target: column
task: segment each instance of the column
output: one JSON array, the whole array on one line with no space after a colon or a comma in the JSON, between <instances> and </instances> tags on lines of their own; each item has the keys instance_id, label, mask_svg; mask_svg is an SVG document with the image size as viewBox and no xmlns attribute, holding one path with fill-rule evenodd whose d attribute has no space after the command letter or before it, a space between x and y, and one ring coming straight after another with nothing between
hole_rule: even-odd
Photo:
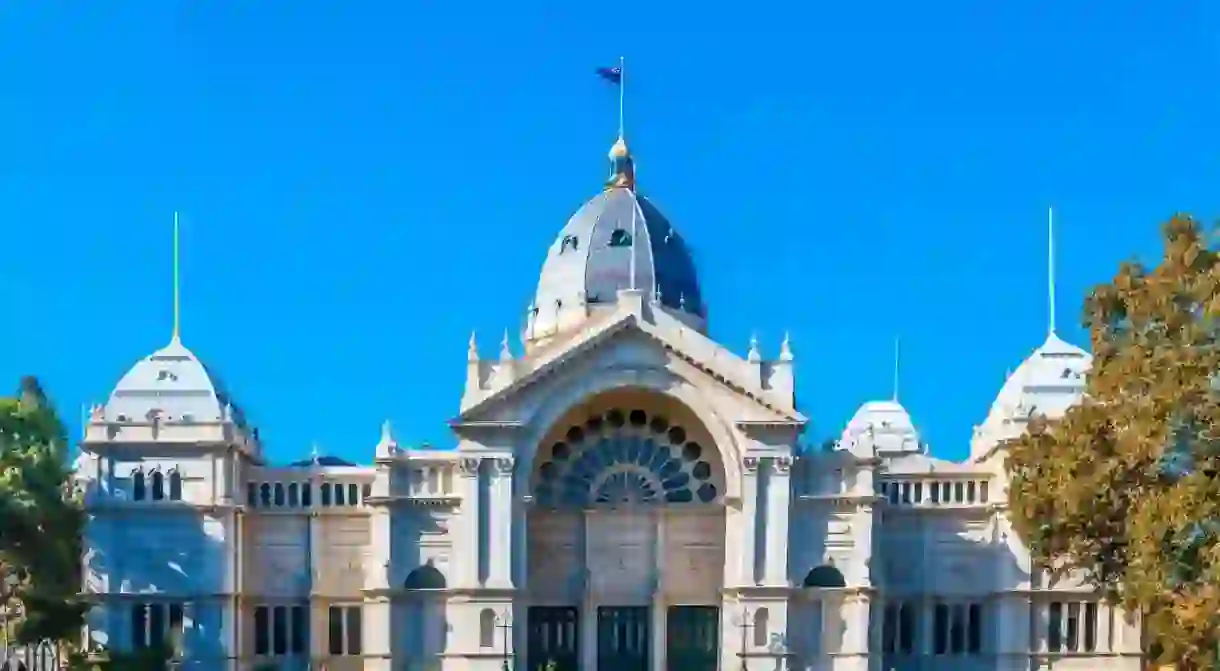
<instances>
[{"instance_id":1,"label":"column","mask_svg":"<svg viewBox=\"0 0 1220 671\"><path fill-rule=\"evenodd\" d=\"M746 457L742 461L743 466L741 500L741 515L740 556L739 571L737 583L741 585L754 584L755 568L757 560L756 525L758 510L758 474L759 460L754 457Z\"/></svg>"},{"instance_id":2,"label":"column","mask_svg":"<svg viewBox=\"0 0 1220 671\"><path fill-rule=\"evenodd\" d=\"M665 514L657 510L654 514L654 567L653 594L651 606L651 667L653 671L665 671L667 650L666 644L667 636L667 605L665 596L666 580L665 571L666 541Z\"/></svg>"},{"instance_id":3,"label":"column","mask_svg":"<svg viewBox=\"0 0 1220 671\"><path fill-rule=\"evenodd\" d=\"M457 488L462 499L461 507L456 526L458 531L454 549L455 579L456 586L466 587L477 586L480 549L479 509L480 503L479 473L481 459L477 458L464 458L459 461L459 475Z\"/></svg>"},{"instance_id":4,"label":"column","mask_svg":"<svg viewBox=\"0 0 1220 671\"><path fill-rule=\"evenodd\" d=\"M870 601L868 595L858 594L850 594L845 596L841 602L840 610L844 630L843 635L843 643L838 655L833 658L833 670L838 671L864 671L868 668L869 640Z\"/></svg>"},{"instance_id":5,"label":"column","mask_svg":"<svg viewBox=\"0 0 1220 671\"><path fill-rule=\"evenodd\" d=\"M589 551L588 532L590 511L586 511L581 518L581 524L579 533L581 550L580 555L582 563L583 581L582 599L579 616L580 620L580 669L595 669L597 657L597 620L596 616L597 600L594 590L594 584L588 568L589 564Z\"/></svg>"},{"instance_id":6,"label":"column","mask_svg":"<svg viewBox=\"0 0 1220 671\"><path fill-rule=\"evenodd\" d=\"M771 459L769 464L771 468L768 485L766 489L766 511L767 517L765 547L764 585L786 585L788 581L788 553L790 498L790 474L792 459L786 456Z\"/></svg>"},{"instance_id":7,"label":"column","mask_svg":"<svg viewBox=\"0 0 1220 671\"><path fill-rule=\"evenodd\" d=\"M512 568L514 557L512 550L513 526L513 511L512 480L515 460L510 456L495 458L491 474L489 510L488 551L489 566L488 585L500 588L513 587Z\"/></svg>"}]
</instances>

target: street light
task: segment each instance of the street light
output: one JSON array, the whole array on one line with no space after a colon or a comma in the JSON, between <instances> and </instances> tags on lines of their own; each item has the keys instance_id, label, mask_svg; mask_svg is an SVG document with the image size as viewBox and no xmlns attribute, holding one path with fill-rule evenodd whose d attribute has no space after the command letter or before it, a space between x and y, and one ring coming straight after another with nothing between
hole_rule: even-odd
<instances>
[{"instance_id":1,"label":"street light","mask_svg":"<svg viewBox=\"0 0 1220 671\"><path fill-rule=\"evenodd\" d=\"M513 625L510 610L508 607L503 612L495 616L494 620L496 628L502 630L502 671L510 671L509 661L511 656L509 645L509 634Z\"/></svg>"},{"instance_id":2,"label":"street light","mask_svg":"<svg viewBox=\"0 0 1220 671\"><path fill-rule=\"evenodd\" d=\"M748 671L748 661L747 649L749 632L755 628L755 619L754 615L747 607L743 605L739 616L734 619L735 624L741 630L741 651L739 652L742 662L741 667L742 671Z\"/></svg>"}]
</instances>

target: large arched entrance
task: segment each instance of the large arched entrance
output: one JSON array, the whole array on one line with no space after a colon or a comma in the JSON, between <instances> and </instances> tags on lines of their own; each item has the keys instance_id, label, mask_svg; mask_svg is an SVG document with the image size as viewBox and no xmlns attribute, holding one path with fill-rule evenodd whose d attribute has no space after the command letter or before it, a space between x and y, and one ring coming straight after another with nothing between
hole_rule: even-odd
<instances>
[{"instance_id":1,"label":"large arched entrance","mask_svg":"<svg viewBox=\"0 0 1220 671\"><path fill-rule=\"evenodd\" d=\"M529 510L527 664L532 671L554 661L559 670L656 671L666 668L700 671L715 669L719 650L719 611L725 559L725 471L722 454L704 425L689 408L665 394L637 389L621 389L597 395L569 411L550 429L537 448L530 477L533 500Z\"/></svg>"}]
</instances>

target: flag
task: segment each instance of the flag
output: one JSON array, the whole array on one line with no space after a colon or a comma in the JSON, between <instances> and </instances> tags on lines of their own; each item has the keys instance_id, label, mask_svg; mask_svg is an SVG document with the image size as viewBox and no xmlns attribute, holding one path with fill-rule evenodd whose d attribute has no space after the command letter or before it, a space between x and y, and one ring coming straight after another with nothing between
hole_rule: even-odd
<instances>
[{"instance_id":1,"label":"flag","mask_svg":"<svg viewBox=\"0 0 1220 671\"><path fill-rule=\"evenodd\" d=\"M621 67L615 66L617 67L602 67L597 69L596 73L605 80L617 85L622 83L622 77L623 75Z\"/></svg>"}]
</instances>

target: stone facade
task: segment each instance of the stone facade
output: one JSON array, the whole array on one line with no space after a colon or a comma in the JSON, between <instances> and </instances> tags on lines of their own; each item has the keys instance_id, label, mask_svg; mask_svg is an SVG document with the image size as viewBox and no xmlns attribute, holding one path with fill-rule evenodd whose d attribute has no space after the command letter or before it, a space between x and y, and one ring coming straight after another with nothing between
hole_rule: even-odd
<instances>
[{"instance_id":1,"label":"stone facade","mask_svg":"<svg viewBox=\"0 0 1220 671\"><path fill-rule=\"evenodd\" d=\"M806 421L795 400L795 358L786 338L774 360L764 360L756 343L741 357L710 338L692 266L669 224L635 191L629 155L620 141L611 159L619 179L571 220L549 252L520 354L504 339L498 358L483 359L472 337L453 450L400 448L387 424L365 467L317 456L290 466L270 466L235 401L179 338L135 365L87 424L77 468L91 514L86 553L87 587L100 598L86 632L89 640L123 650L170 638L190 668L440 669L454 671L529 668L637 670L738 668L876 671L892 669L1139 669L1140 628L1075 582L1050 585L1034 570L1006 520L1002 440L1019 433L1034 413L1058 414L1079 396L1089 355L1051 335L1009 379L975 436L970 459L959 463L932 458L897 398L864 404L834 444L814 448L797 442Z\"/></svg>"}]
</instances>

